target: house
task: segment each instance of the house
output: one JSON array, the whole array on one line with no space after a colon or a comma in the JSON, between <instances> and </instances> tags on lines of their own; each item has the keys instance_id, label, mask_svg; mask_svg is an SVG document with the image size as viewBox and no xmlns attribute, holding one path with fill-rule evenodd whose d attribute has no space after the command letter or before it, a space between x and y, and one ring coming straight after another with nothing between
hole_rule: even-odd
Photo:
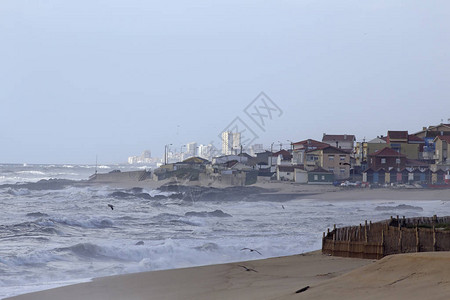
<instances>
[{"instance_id":1,"label":"house","mask_svg":"<svg viewBox=\"0 0 450 300\"><path fill-rule=\"evenodd\" d=\"M436 167L437 166L444 167L450 167L450 136L445 136L439 135L441 136L437 136L434 140L435 148L435 157L434 155Z\"/></svg>"},{"instance_id":2,"label":"house","mask_svg":"<svg viewBox=\"0 0 450 300\"><path fill-rule=\"evenodd\" d=\"M305 155L306 151L313 150L324 147L329 146L328 144L311 139L307 139L299 142L293 143L292 146L293 150L292 151L292 163L300 165L305 163L305 159L306 157Z\"/></svg>"},{"instance_id":3,"label":"house","mask_svg":"<svg viewBox=\"0 0 450 300\"><path fill-rule=\"evenodd\" d=\"M354 135L342 134L344 135L332 135L324 133L323 135L322 142L338 148L346 150L353 151L354 147L354 142L355 144L356 139Z\"/></svg>"},{"instance_id":4,"label":"house","mask_svg":"<svg viewBox=\"0 0 450 300\"><path fill-rule=\"evenodd\" d=\"M276 169L277 165L292 165L292 155L289 151L285 150L281 150L279 151L274 153L268 157L268 163L271 168L271 172L276 172Z\"/></svg>"},{"instance_id":5,"label":"house","mask_svg":"<svg viewBox=\"0 0 450 300\"><path fill-rule=\"evenodd\" d=\"M224 156L214 157L212 160L212 164L221 164L226 163L226 162L235 160L245 164L248 162L248 157L244 155L222 155Z\"/></svg>"},{"instance_id":6,"label":"house","mask_svg":"<svg viewBox=\"0 0 450 300\"><path fill-rule=\"evenodd\" d=\"M308 181L308 172L305 170L303 165L277 165L276 172L277 176L277 180L282 181L292 181L298 183L307 183Z\"/></svg>"},{"instance_id":7,"label":"house","mask_svg":"<svg viewBox=\"0 0 450 300\"><path fill-rule=\"evenodd\" d=\"M422 158L423 149L425 145L425 141L421 138L414 135L408 134L408 131L388 131L388 135L385 137L381 136L368 142L367 144L368 152L369 154L374 153L386 147L388 147L394 150L403 154L408 158L417 160Z\"/></svg>"},{"instance_id":8,"label":"house","mask_svg":"<svg viewBox=\"0 0 450 300\"><path fill-rule=\"evenodd\" d=\"M414 136L423 139L425 143L421 155L420 159L424 160L428 160L430 164L434 164L435 148L434 141L437 136L450 136L450 124L445 124L441 123L441 124L433 126L425 127L419 132L414 133Z\"/></svg>"},{"instance_id":9,"label":"house","mask_svg":"<svg viewBox=\"0 0 450 300\"><path fill-rule=\"evenodd\" d=\"M391 168L395 168L399 170L405 168L406 162L406 155L400 153L388 147L386 147L369 155L369 168L374 169L372 170L377 170L381 168L389 169Z\"/></svg>"},{"instance_id":10,"label":"house","mask_svg":"<svg viewBox=\"0 0 450 300\"><path fill-rule=\"evenodd\" d=\"M312 170L318 167L322 168L334 174L335 179L341 180L346 179L350 177L350 152L331 146L327 144L327 146L307 151L306 154L306 161L305 165L307 170Z\"/></svg>"},{"instance_id":11,"label":"house","mask_svg":"<svg viewBox=\"0 0 450 300\"><path fill-rule=\"evenodd\" d=\"M376 169L372 168L368 168L363 174L363 182L367 182L375 184L385 184L386 182L386 170L383 168ZM388 171L388 182L390 179L390 174Z\"/></svg>"},{"instance_id":12,"label":"house","mask_svg":"<svg viewBox=\"0 0 450 300\"><path fill-rule=\"evenodd\" d=\"M308 183L308 173L305 169L303 165L297 165L299 166L294 166L294 181L297 183Z\"/></svg>"},{"instance_id":13,"label":"house","mask_svg":"<svg viewBox=\"0 0 450 300\"><path fill-rule=\"evenodd\" d=\"M308 171L308 184L333 184L334 180L334 174L322 168L318 167L310 171Z\"/></svg>"},{"instance_id":14,"label":"house","mask_svg":"<svg viewBox=\"0 0 450 300\"><path fill-rule=\"evenodd\" d=\"M364 141L362 142L357 142L354 151L354 156L355 162L353 165L354 169L356 169L359 171L356 173L360 174L361 170L365 170L367 167L368 147L368 143Z\"/></svg>"},{"instance_id":15,"label":"house","mask_svg":"<svg viewBox=\"0 0 450 300\"><path fill-rule=\"evenodd\" d=\"M416 136L423 139L428 138L433 138L433 140L436 136L443 135L450 135L450 124L446 124L442 123L441 124L433 126L425 127L420 131L413 134Z\"/></svg>"},{"instance_id":16,"label":"house","mask_svg":"<svg viewBox=\"0 0 450 300\"><path fill-rule=\"evenodd\" d=\"M295 173L295 171L294 166L278 165L277 164L276 170L277 176L277 180L280 181L294 181Z\"/></svg>"}]
</instances>

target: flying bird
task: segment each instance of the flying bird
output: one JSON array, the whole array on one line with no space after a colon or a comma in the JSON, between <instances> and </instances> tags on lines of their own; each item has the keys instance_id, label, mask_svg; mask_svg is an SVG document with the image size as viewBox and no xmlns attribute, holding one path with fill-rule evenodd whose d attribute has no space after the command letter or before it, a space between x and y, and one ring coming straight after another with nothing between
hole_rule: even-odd
<instances>
[{"instance_id":1,"label":"flying bird","mask_svg":"<svg viewBox=\"0 0 450 300\"><path fill-rule=\"evenodd\" d=\"M237 266L241 267L245 269L245 271L248 271L259 272L255 270L247 267L243 265L239 265Z\"/></svg>"},{"instance_id":2,"label":"flying bird","mask_svg":"<svg viewBox=\"0 0 450 300\"><path fill-rule=\"evenodd\" d=\"M255 252L261 255L262 255L258 250L249 248L242 248L241 251L245 250L249 250L251 252Z\"/></svg>"},{"instance_id":3,"label":"flying bird","mask_svg":"<svg viewBox=\"0 0 450 300\"><path fill-rule=\"evenodd\" d=\"M108 204L108 208L109 207L112 209L110 210L114 210L114 206L112 204Z\"/></svg>"}]
</instances>

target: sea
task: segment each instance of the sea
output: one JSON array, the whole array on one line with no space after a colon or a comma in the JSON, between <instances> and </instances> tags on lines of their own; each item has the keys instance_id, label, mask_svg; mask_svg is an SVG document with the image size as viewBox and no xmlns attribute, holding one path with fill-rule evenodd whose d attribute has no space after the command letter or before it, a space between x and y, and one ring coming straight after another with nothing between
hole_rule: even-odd
<instances>
[{"instance_id":1,"label":"sea","mask_svg":"<svg viewBox=\"0 0 450 300\"><path fill-rule=\"evenodd\" d=\"M384 220L396 215L411 217L450 214L450 203L439 199L423 201L403 199L381 200L349 200L329 201L317 200L312 196L300 198L296 196L264 197L250 189L202 189L192 190L174 187L160 190L146 189L118 189L100 185L82 184L96 171L105 173L115 170L125 171L139 169L128 165L54 165L0 164L0 298L87 281L95 277L259 259L298 254L320 249L322 233L335 224L339 226L358 225L366 220L377 221Z\"/></svg>"}]
</instances>

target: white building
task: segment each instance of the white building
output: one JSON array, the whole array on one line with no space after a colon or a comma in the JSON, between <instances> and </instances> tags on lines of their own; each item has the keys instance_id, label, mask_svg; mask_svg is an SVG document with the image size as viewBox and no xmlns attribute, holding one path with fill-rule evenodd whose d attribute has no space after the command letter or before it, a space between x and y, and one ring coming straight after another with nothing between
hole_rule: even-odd
<instances>
[{"instance_id":1,"label":"white building","mask_svg":"<svg viewBox=\"0 0 450 300\"><path fill-rule=\"evenodd\" d=\"M249 154L253 156L256 156L256 153L259 153L264 152L263 144L255 144L251 146L249 150L250 153Z\"/></svg>"},{"instance_id":2,"label":"white building","mask_svg":"<svg viewBox=\"0 0 450 300\"><path fill-rule=\"evenodd\" d=\"M226 131L222 133L222 154L224 155L228 155L235 154L240 152L241 142L241 136L239 132L234 133L230 131Z\"/></svg>"},{"instance_id":3,"label":"white building","mask_svg":"<svg viewBox=\"0 0 450 300\"><path fill-rule=\"evenodd\" d=\"M197 144L196 142L192 142L187 144L186 145L186 152L184 156L183 154L184 159L186 159L190 157L197 156Z\"/></svg>"},{"instance_id":4,"label":"white building","mask_svg":"<svg viewBox=\"0 0 450 300\"><path fill-rule=\"evenodd\" d=\"M146 150L139 156L132 156L128 157L128 163L131 164L143 164L154 163L158 160L156 159L151 157L151 152L150 150Z\"/></svg>"},{"instance_id":5,"label":"white building","mask_svg":"<svg viewBox=\"0 0 450 300\"><path fill-rule=\"evenodd\" d=\"M215 154L214 151L215 149L212 144L204 145L202 145L202 144L198 146L198 156L205 159L210 160L211 160L214 154Z\"/></svg>"}]
</instances>

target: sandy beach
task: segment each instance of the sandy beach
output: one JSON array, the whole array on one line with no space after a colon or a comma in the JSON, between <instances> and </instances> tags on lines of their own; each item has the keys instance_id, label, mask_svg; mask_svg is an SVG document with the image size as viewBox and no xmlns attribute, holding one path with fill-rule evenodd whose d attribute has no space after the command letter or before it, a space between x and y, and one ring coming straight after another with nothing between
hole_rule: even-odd
<instances>
[{"instance_id":1,"label":"sandy beach","mask_svg":"<svg viewBox=\"0 0 450 300\"><path fill-rule=\"evenodd\" d=\"M17 300L90 299L104 300L135 299L286 299L435 299L450 299L450 252L443 252L404 254L389 256L378 261L350 258L333 257L322 255L319 250L307 254L253 261L170 270L141 273L99 278L89 282L8 298ZM297 291L307 289L301 293Z\"/></svg>"},{"instance_id":2,"label":"sandy beach","mask_svg":"<svg viewBox=\"0 0 450 300\"><path fill-rule=\"evenodd\" d=\"M306 254L261 260L170 270L115 276L95 279L91 282L85 283L14 297L10 299L115 299L281 299L294 295L296 291L306 286L314 286L359 267L373 263L369 260L331 257L323 255L319 251ZM252 270L247 272L244 266Z\"/></svg>"}]
</instances>

